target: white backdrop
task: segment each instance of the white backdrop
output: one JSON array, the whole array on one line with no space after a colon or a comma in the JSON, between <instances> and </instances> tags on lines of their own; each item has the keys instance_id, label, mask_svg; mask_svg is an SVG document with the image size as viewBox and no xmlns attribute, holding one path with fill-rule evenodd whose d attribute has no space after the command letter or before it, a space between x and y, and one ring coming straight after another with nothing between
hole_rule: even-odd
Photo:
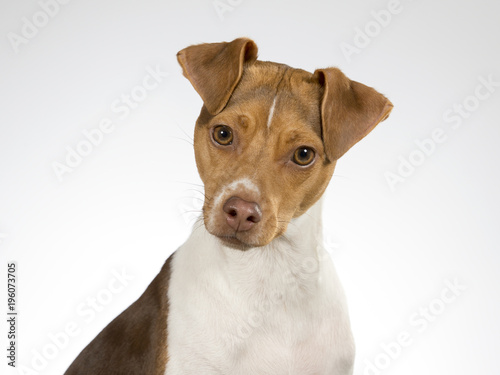
<instances>
[{"instance_id":1,"label":"white backdrop","mask_svg":"<svg viewBox=\"0 0 500 375\"><path fill-rule=\"evenodd\" d=\"M169 255L186 239L201 201L190 137L202 102L176 65L176 52L190 44L231 40L244 35L255 39L261 59L281 62L311 71L319 67L338 66L351 78L381 90L396 105L390 117L340 160L325 200L325 239L347 292L357 349L355 374L497 374L500 324L498 231L500 210L498 164L500 77L500 6L494 1L419 0L329 1L202 0L190 1L70 0L13 1L1 0L0 19L0 252L0 311L7 310L7 262L17 261L18 279L17 366L16 371L7 367L7 315L2 313L1 374L62 374L73 359L102 328L141 294Z\"/></svg>"}]
</instances>

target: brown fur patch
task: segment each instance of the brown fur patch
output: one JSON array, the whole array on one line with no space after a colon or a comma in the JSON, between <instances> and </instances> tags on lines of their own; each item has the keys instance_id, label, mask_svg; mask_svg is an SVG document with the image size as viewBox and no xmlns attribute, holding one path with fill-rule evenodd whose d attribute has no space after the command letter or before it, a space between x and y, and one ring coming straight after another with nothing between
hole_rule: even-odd
<instances>
[{"instance_id":1,"label":"brown fur patch","mask_svg":"<svg viewBox=\"0 0 500 375\"><path fill-rule=\"evenodd\" d=\"M168 287L171 271L171 263L174 255L171 255L165 263L160 272L139 299L117 317L105 328L99 334L79 355L65 373L65 375L138 375L144 374L157 375L164 375L168 358L167 347Z\"/></svg>"}]
</instances>

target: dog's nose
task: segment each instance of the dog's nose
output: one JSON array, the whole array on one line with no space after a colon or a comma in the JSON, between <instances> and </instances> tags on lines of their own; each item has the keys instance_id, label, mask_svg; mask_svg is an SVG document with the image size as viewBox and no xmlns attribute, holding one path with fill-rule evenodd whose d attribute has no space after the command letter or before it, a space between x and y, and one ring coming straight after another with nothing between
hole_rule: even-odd
<instances>
[{"instance_id":1,"label":"dog's nose","mask_svg":"<svg viewBox=\"0 0 500 375\"><path fill-rule=\"evenodd\" d=\"M226 214L226 219L229 226L237 231L248 231L257 223L262 219L262 213L258 204L254 202L249 202L235 196L233 196L227 200L223 207L223 210Z\"/></svg>"}]
</instances>

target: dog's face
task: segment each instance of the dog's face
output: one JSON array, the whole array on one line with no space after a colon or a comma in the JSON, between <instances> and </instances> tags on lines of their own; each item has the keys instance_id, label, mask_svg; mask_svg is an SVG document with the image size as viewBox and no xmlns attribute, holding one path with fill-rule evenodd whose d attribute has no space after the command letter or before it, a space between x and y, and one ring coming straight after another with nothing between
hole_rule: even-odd
<instances>
[{"instance_id":1,"label":"dog's face","mask_svg":"<svg viewBox=\"0 0 500 375\"><path fill-rule=\"evenodd\" d=\"M334 171L336 160L378 123L387 117L392 107L389 101L375 90L348 79L337 69L318 70L313 74L276 63L256 61L257 47L249 39L237 39L230 43L205 44L186 48L177 54L184 73L205 101L195 128L194 145L198 170L205 186L205 200L203 208L204 223L209 232L219 237L226 245L240 249L265 245L284 233L290 220L301 215L320 198L327 186Z\"/></svg>"},{"instance_id":2,"label":"dog's face","mask_svg":"<svg viewBox=\"0 0 500 375\"><path fill-rule=\"evenodd\" d=\"M311 81L311 74L276 64L257 62L248 67L225 108L219 114L211 115L205 107L197 122L194 139L196 159L200 175L205 185L204 221L209 232L233 243L241 242L246 245L255 246L265 245L284 232L290 219L304 213L323 193L333 172L335 163L326 157L321 136L321 117L320 110L321 96L319 84ZM249 203L256 203L254 218L250 218L249 229L239 230L228 223L224 205L231 197L238 197ZM240 202L241 208L235 206L236 210L253 209Z\"/></svg>"}]
</instances>

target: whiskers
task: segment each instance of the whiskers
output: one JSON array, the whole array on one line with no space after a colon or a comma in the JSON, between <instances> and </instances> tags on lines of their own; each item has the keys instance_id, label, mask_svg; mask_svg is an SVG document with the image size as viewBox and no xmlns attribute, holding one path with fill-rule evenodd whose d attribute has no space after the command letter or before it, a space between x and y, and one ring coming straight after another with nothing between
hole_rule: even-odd
<instances>
[{"instance_id":1,"label":"whiskers","mask_svg":"<svg viewBox=\"0 0 500 375\"><path fill-rule=\"evenodd\" d=\"M188 225L196 225L198 220L203 215L203 207L205 202L209 202L213 199L205 194L204 187L202 184L188 182L182 181L172 181L178 183L185 184L193 186L184 190L184 192L187 194L178 198L177 207L180 215Z\"/></svg>"},{"instance_id":2,"label":"whiskers","mask_svg":"<svg viewBox=\"0 0 500 375\"><path fill-rule=\"evenodd\" d=\"M176 136L170 135L168 137L176 139L181 140L187 143L192 147L194 146L194 138L186 133L179 124L180 123L176 123L177 128L182 132L185 137Z\"/></svg>"},{"instance_id":3,"label":"whiskers","mask_svg":"<svg viewBox=\"0 0 500 375\"><path fill-rule=\"evenodd\" d=\"M192 228L193 233L203 227L204 227L205 223L204 222L204 217L203 213L198 217L193 225L193 230Z\"/></svg>"}]
</instances>

